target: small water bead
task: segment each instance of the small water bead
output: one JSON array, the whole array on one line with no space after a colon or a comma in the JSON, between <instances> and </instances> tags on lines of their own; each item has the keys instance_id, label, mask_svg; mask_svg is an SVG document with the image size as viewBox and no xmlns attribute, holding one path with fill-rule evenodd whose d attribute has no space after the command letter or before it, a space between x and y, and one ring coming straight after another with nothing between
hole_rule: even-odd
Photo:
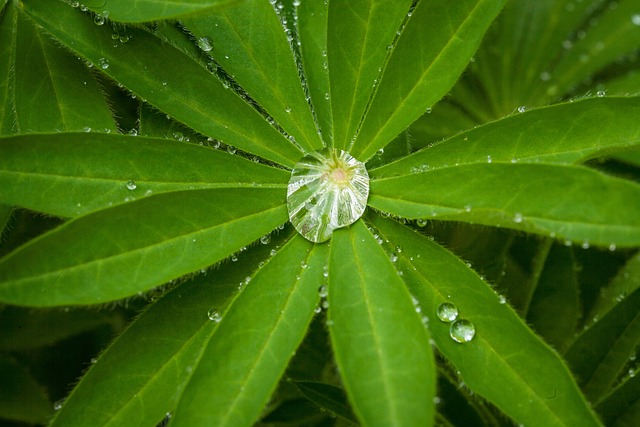
<instances>
[{"instance_id":1,"label":"small water bead","mask_svg":"<svg viewBox=\"0 0 640 427\"><path fill-rule=\"evenodd\" d=\"M475 335L475 326L469 321L465 319L460 319L453 322L450 327L450 337L455 341L459 343L465 343L471 341Z\"/></svg>"},{"instance_id":2,"label":"small water bead","mask_svg":"<svg viewBox=\"0 0 640 427\"><path fill-rule=\"evenodd\" d=\"M319 289L319 296L322 298L326 298L328 295L328 288L326 285L322 285Z\"/></svg>"},{"instance_id":3,"label":"small water bead","mask_svg":"<svg viewBox=\"0 0 640 427\"><path fill-rule=\"evenodd\" d=\"M271 241L271 235L269 234L265 234L260 238L260 242L265 245L269 244Z\"/></svg>"},{"instance_id":4,"label":"small water bead","mask_svg":"<svg viewBox=\"0 0 640 427\"><path fill-rule=\"evenodd\" d=\"M519 106L517 109L518 112L522 113L526 111L526 107L524 106Z\"/></svg>"},{"instance_id":5,"label":"small water bead","mask_svg":"<svg viewBox=\"0 0 640 427\"><path fill-rule=\"evenodd\" d=\"M335 229L348 226L361 217L364 212L369 192L369 177L364 164L360 162L345 151L334 149L325 149L306 156L294 166L287 190L287 206L291 223L302 236L313 242L322 242L329 239Z\"/></svg>"},{"instance_id":6,"label":"small water bead","mask_svg":"<svg viewBox=\"0 0 640 427\"><path fill-rule=\"evenodd\" d=\"M452 303L446 302L439 305L436 313L439 319L444 322L451 322L457 319L459 313L457 307Z\"/></svg>"},{"instance_id":7,"label":"small water bead","mask_svg":"<svg viewBox=\"0 0 640 427\"><path fill-rule=\"evenodd\" d=\"M137 184L132 180L129 180L126 184L126 188L131 191L135 190L137 188Z\"/></svg>"},{"instance_id":8,"label":"small water bead","mask_svg":"<svg viewBox=\"0 0 640 427\"><path fill-rule=\"evenodd\" d=\"M101 69L105 70L109 68L109 60L106 58L100 58L98 62L99 65Z\"/></svg>"},{"instance_id":9,"label":"small water bead","mask_svg":"<svg viewBox=\"0 0 640 427\"><path fill-rule=\"evenodd\" d=\"M222 318L220 314L217 309L213 308L208 311L207 316L209 319L210 320L215 322L218 323L220 322Z\"/></svg>"},{"instance_id":10,"label":"small water bead","mask_svg":"<svg viewBox=\"0 0 640 427\"><path fill-rule=\"evenodd\" d=\"M426 226L427 224L427 220L422 219L418 219L417 221L416 219L416 225L421 228Z\"/></svg>"},{"instance_id":11,"label":"small water bead","mask_svg":"<svg viewBox=\"0 0 640 427\"><path fill-rule=\"evenodd\" d=\"M596 95L598 96L596 97L604 97L606 94L606 92L602 90L598 90L600 91L597 91Z\"/></svg>"},{"instance_id":12,"label":"small water bead","mask_svg":"<svg viewBox=\"0 0 640 427\"><path fill-rule=\"evenodd\" d=\"M522 223L524 219L524 218L522 214L518 212L517 211L514 215L513 219L514 223Z\"/></svg>"},{"instance_id":13,"label":"small water bead","mask_svg":"<svg viewBox=\"0 0 640 427\"><path fill-rule=\"evenodd\" d=\"M306 269L308 266L308 265L305 261L301 261L300 266L302 269Z\"/></svg>"},{"instance_id":14,"label":"small water bead","mask_svg":"<svg viewBox=\"0 0 640 427\"><path fill-rule=\"evenodd\" d=\"M59 411L63 407L65 400L64 398L55 402L53 406L54 411Z\"/></svg>"},{"instance_id":15,"label":"small water bead","mask_svg":"<svg viewBox=\"0 0 640 427\"><path fill-rule=\"evenodd\" d=\"M197 40L197 44L200 49L205 52L210 52L213 48L213 43L209 37L202 37Z\"/></svg>"},{"instance_id":16,"label":"small water bead","mask_svg":"<svg viewBox=\"0 0 640 427\"><path fill-rule=\"evenodd\" d=\"M637 26L640 26L640 14L636 14L631 17L631 19L632 23Z\"/></svg>"}]
</instances>

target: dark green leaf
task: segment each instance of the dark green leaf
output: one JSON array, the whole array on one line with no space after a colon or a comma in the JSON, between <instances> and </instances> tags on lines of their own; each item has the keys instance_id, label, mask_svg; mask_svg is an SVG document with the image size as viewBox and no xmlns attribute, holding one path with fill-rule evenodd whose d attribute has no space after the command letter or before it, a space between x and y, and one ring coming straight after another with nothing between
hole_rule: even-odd
<instances>
[{"instance_id":1,"label":"dark green leaf","mask_svg":"<svg viewBox=\"0 0 640 427\"><path fill-rule=\"evenodd\" d=\"M16 117L15 114L15 88L11 83L15 75L15 56L17 32L15 30L17 26L17 11L12 3L2 9L0 6L0 41L0 58L4 58L0 65L0 135L7 135L15 132Z\"/></svg>"},{"instance_id":2,"label":"dark green leaf","mask_svg":"<svg viewBox=\"0 0 640 427\"><path fill-rule=\"evenodd\" d=\"M121 22L140 22L153 21L165 19L174 19L186 15L200 13L218 9L228 7L241 2L243 0L85 0L81 2L95 12L99 13L102 17Z\"/></svg>"},{"instance_id":3,"label":"dark green leaf","mask_svg":"<svg viewBox=\"0 0 640 427\"><path fill-rule=\"evenodd\" d=\"M0 201L64 217L72 217L162 192L190 189L219 188L236 188L258 186L284 188L289 178L289 172L252 162L239 156L208 148L173 140L116 135L88 133L60 133L54 134L0 138Z\"/></svg>"},{"instance_id":4,"label":"dark green leaf","mask_svg":"<svg viewBox=\"0 0 640 427\"><path fill-rule=\"evenodd\" d=\"M309 105L306 100L302 85L298 76L298 70L284 29L273 5L266 1L248 1L237 7L227 9L219 13L183 21L209 54L213 56L222 66L276 121L306 151L315 151L323 146L316 129Z\"/></svg>"},{"instance_id":5,"label":"dark green leaf","mask_svg":"<svg viewBox=\"0 0 640 427\"><path fill-rule=\"evenodd\" d=\"M544 269L540 276L527 313L527 322L532 325L534 330L543 337L559 351L563 352L573 339L580 314L580 302L574 257L571 249L557 244L549 252Z\"/></svg>"},{"instance_id":6,"label":"dark green leaf","mask_svg":"<svg viewBox=\"0 0 640 427\"><path fill-rule=\"evenodd\" d=\"M24 5L25 11L47 31L73 50L95 64L108 63L108 67L103 71L162 111L171 115L188 126L205 135L222 140L244 150L291 167L303 154L236 93L224 87L222 82L190 57L143 30L132 28L126 28L126 36L130 38L126 43L115 43L112 37L113 31L107 26L97 26L89 16L60 2L52 2L48 0L28 0Z\"/></svg>"},{"instance_id":7,"label":"dark green leaf","mask_svg":"<svg viewBox=\"0 0 640 427\"><path fill-rule=\"evenodd\" d=\"M461 260L431 240L395 222L372 216L373 222L382 236L394 244L401 245L398 261L405 281L419 302L423 314L430 317L430 330L438 348L455 367L465 385L497 406L517 422L527 425L562 426L595 426L599 425L560 357L532 332L507 304L503 304L497 294L472 270ZM475 337L468 343L456 343L450 336L450 324L440 321L436 315L437 307L443 302L451 302L457 306L460 318L468 319L475 327Z\"/></svg>"},{"instance_id":8,"label":"dark green leaf","mask_svg":"<svg viewBox=\"0 0 640 427\"><path fill-rule=\"evenodd\" d=\"M413 11L394 48L381 78L380 84L370 106L351 152L359 160L364 161L372 156L449 91L477 48L485 31L505 2L501 0L461 0L452 4L448 0L421 1Z\"/></svg>"},{"instance_id":9,"label":"dark green leaf","mask_svg":"<svg viewBox=\"0 0 640 427\"><path fill-rule=\"evenodd\" d=\"M640 343L640 289L622 300L603 317L583 332L569 348L565 356L580 380L585 394L594 402L598 402L611 388L636 348Z\"/></svg>"},{"instance_id":10,"label":"dark green leaf","mask_svg":"<svg viewBox=\"0 0 640 427\"><path fill-rule=\"evenodd\" d=\"M640 144L640 130L637 125L637 119L640 115L640 98L595 98L547 107L521 113L476 128L424 149L400 160L371 171L372 178L389 176L408 172L412 170L438 169L447 166L477 163L498 162L574 164L614 152L628 150Z\"/></svg>"},{"instance_id":11,"label":"dark green leaf","mask_svg":"<svg viewBox=\"0 0 640 427\"><path fill-rule=\"evenodd\" d=\"M92 304L119 299L150 289L185 274L208 266L228 256L283 223L287 217L283 190L239 188L180 191L161 194L93 213L71 221L14 251L0 260L0 301L18 305L47 306L71 304Z\"/></svg>"},{"instance_id":12,"label":"dark green leaf","mask_svg":"<svg viewBox=\"0 0 640 427\"><path fill-rule=\"evenodd\" d=\"M407 218L432 218L440 220L452 220L505 227L564 239L598 245L629 246L640 244L640 216L637 211L640 204L640 186L633 182L611 177L585 167L542 164L517 164L494 162L447 167L395 177L372 180L369 204L377 209Z\"/></svg>"},{"instance_id":13,"label":"dark green leaf","mask_svg":"<svg viewBox=\"0 0 640 427\"><path fill-rule=\"evenodd\" d=\"M336 148L347 150L355 136L372 93L382 73L389 51L386 47L392 45L411 5L411 0L388 1L384 0L352 0L347 2L331 1L328 6L327 61L330 77L331 106L333 117L333 143Z\"/></svg>"},{"instance_id":14,"label":"dark green leaf","mask_svg":"<svg viewBox=\"0 0 640 427\"><path fill-rule=\"evenodd\" d=\"M285 246L251 277L250 281L222 316L219 327L211 338L180 401L173 424L177 426L251 426L258 418L284 371L290 358L302 340L312 318L319 299L318 289L327 255L328 245L313 245L296 234Z\"/></svg>"},{"instance_id":15,"label":"dark green leaf","mask_svg":"<svg viewBox=\"0 0 640 427\"><path fill-rule=\"evenodd\" d=\"M14 359L8 356L0 354L0 388L0 419L7 419L32 424L37 424L44 423L50 415L53 409L44 390L31 375L28 370Z\"/></svg>"},{"instance_id":16,"label":"dark green leaf","mask_svg":"<svg viewBox=\"0 0 640 427\"><path fill-rule=\"evenodd\" d=\"M329 325L335 358L353 410L364 425L396 426L430 425L434 417L433 399L435 392L435 370L428 333L412 303L410 295L388 256L361 220L347 229L335 230L331 243L331 253L329 267Z\"/></svg>"},{"instance_id":17,"label":"dark green leaf","mask_svg":"<svg viewBox=\"0 0 640 427\"><path fill-rule=\"evenodd\" d=\"M600 319L626 297L637 291L640 287L640 254L637 254L628 260L624 267L622 267L614 279L605 287L601 289L588 317L588 323L591 323L594 319Z\"/></svg>"},{"instance_id":18,"label":"dark green leaf","mask_svg":"<svg viewBox=\"0 0 640 427\"><path fill-rule=\"evenodd\" d=\"M347 398L344 390L330 384L307 381L298 381L295 384L303 395L323 409L328 411L348 421L352 422L356 421L348 405Z\"/></svg>"},{"instance_id":19,"label":"dark green leaf","mask_svg":"<svg viewBox=\"0 0 640 427\"><path fill-rule=\"evenodd\" d=\"M640 375L629 378L598 404L596 409L602 418L604 424L608 426L619 427L632 427L638 424L640 420Z\"/></svg>"}]
</instances>

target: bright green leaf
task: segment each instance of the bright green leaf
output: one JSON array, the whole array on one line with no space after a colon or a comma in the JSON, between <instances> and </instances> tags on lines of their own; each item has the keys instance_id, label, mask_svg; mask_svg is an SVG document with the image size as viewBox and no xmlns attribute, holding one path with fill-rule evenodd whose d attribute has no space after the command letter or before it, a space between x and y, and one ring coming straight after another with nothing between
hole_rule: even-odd
<instances>
[{"instance_id":1,"label":"bright green leaf","mask_svg":"<svg viewBox=\"0 0 640 427\"><path fill-rule=\"evenodd\" d=\"M328 7L327 54L327 61L330 78L331 107L333 116L333 143L336 148L346 150L355 136L370 98L384 67L389 51L386 47L392 45L411 5L411 0L388 1L384 0L352 0L347 2L330 1Z\"/></svg>"},{"instance_id":2,"label":"bright green leaf","mask_svg":"<svg viewBox=\"0 0 640 427\"><path fill-rule=\"evenodd\" d=\"M302 340L312 318L319 299L318 288L327 254L328 245L314 245L296 234L293 239L278 251L250 280L222 317L219 327L211 338L189 383L182 396L174 418L174 426L251 426L258 418L284 371L288 361Z\"/></svg>"},{"instance_id":3,"label":"bright green leaf","mask_svg":"<svg viewBox=\"0 0 640 427\"><path fill-rule=\"evenodd\" d=\"M370 206L389 213L410 219L425 218L460 221L511 228L563 239L599 245L630 246L640 244L640 184L608 176L596 171L582 167L541 164L517 164L492 162L448 167L396 177L371 180Z\"/></svg>"},{"instance_id":4,"label":"bright green leaf","mask_svg":"<svg viewBox=\"0 0 640 427\"><path fill-rule=\"evenodd\" d=\"M430 330L438 348L455 367L465 385L497 406L517 422L527 425L562 426L595 426L599 425L560 357L538 338L507 304L501 304L498 295L472 270L461 260L431 240L395 222L377 217L372 220L382 238L401 246L398 263L405 281L419 302L423 314L429 316ZM456 343L449 335L450 324L440 321L436 315L437 307L443 302L452 302L458 309L460 318L467 319L475 326L475 336L469 343Z\"/></svg>"},{"instance_id":5,"label":"bright green leaf","mask_svg":"<svg viewBox=\"0 0 640 427\"><path fill-rule=\"evenodd\" d=\"M353 408L361 423L372 426L407 426L430 425L434 415L432 403L435 391L435 370L428 333L412 303L410 295L389 258L361 220L349 228L336 230L332 239L329 266L329 325L335 358Z\"/></svg>"},{"instance_id":6,"label":"bright green leaf","mask_svg":"<svg viewBox=\"0 0 640 427\"><path fill-rule=\"evenodd\" d=\"M244 0L85 0L81 3L98 13L104 18L108 18L115 21L132 23L153 21L167 19L175 19L183 16L206 12L228 7L242 2Z\"/></svg>"},{"instance_id":7,"label":"bright green leaf","mask_svg":"<svg viewBox=\"0 0 640 427\"><path fill-rule=\"evenodd\" d=\"M371 171L371 178L390 176L416 170L437 169L447 166L477 163L486 163L489 159L494 162L545 163L569 164L583 162L595 157L631 149L640 144L640 128L636 125L640 114L640 98L595 98L552 106L521 113L478 127L426 148L395 162Z\"/></svg>"},{"instance_id":8,"label":"bright green leaf","mask_svg":"<svg viewBox=\"0 0 640 427\"><path fill-rule=\"evenodd\" d=\"M289 178L289 172L255 163L247 159L221 151L173 140L116 135L85 133L59 133L55 134L0 138L0 201L64 217L72 217L162 192L191 189L218 188L237 188L257 186L284 188Z\"/></svg>"},{"instance_id":9,"label":"bright green leaf","mask_svg":"<svg viewBox=\"0 0 640 427\"><path fill-rule=\"evenodd\" d=\"M208 55L212 55L233 78L256 100L297 143L304 151L315 151L323 146L318 133L298 75L298 70L284 29L274 5L267 1L253 1L245 2L237 7L227 9L218 13L196 18L183 20L184 25L193 33Z\"/></svg>"},{"instance_id":10,"label":"bright green leaf","mask_svg":"<svg viewBox=\"0 0 640 427\"><path fill-rule=\"evenodd\" d=\"M453 4L447 0L421 1L413 11L392 52L370 107L365 117L352 150L352 155L362 161L366 161L449 91L477 48L485 31L504 4L504 0L461 0Z\"/></svg>"},{"instance_id":11,"label":"bright green leaf","mask_svg":"<svg viewBox=\"0 0 640 427\"><path fill-rule=\"evenodd\" d=\"M109 63L104 72L153 105L202 134L215 138L252 153L288 166L293 166L303 154L235 92L225 88L220 80L188 56L145 31L134 28L126 28L126 35L131 38L125 43L114 43L112 37L113 31L107 26L97 26L89 16L60 2L51 2L47 0L28 0L24 5L25 11L48 32L76 52L96 64Z\"/></svg>"},{"instance_id":12,"label":"bright green leaf","mask_svg":"<svg viewBox=\"0 0 640 427\"><path fill-rule=\"evenodd\" d=\"M285 222L287 216L283 189L268 189L239 188L180 191L161 194L93 213L71 221L14 251L0 260L0 301L18 305L49 306L72 304L92 304L119 299L150 289L185 274L208 266L229 255Z\"/></svg>"},{"instance_id":13,"label":"bright green leaf","mask_svg":"<svg viewBox=\"0 0 640 427\"><path fill-rule=\"evenodd\" d=\"M7 419L32 424L38 424L46 422L52 411L52 406L42 387L36 381L26 368L13 358L0 353L0 377L2 380L0 383L0 419Z\"/></svg>"}]
</instances>

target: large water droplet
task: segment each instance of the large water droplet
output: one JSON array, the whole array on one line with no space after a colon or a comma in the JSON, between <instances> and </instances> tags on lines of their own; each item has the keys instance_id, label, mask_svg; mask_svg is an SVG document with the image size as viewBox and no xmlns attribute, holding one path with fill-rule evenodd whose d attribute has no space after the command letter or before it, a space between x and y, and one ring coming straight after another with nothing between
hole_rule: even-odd
<instances>
[{"instance_id":1,"label":"large water droplet","mask_svg":"<svg viewBox=\"0 0 640 427\"><path fill-rule=\"evenodd\" d=\"M208 311L207 315L210 320L215 322L218 323L220 322L222 317L221 316L217 309L216 309L213 308Z\"/></svg>"},{"instance_id":2,"label":"large water droplet","mask_svg":"<svg viewBox=\"0 0 640 427\"><path fill-rule=\"evenodd\" d=\"M459 343L464 343L468 342L472 340L475 334L475 328L473 324L469 321L465 319L460 319L455 321L451 324L450 331L450 335L453 340Z\"/></svg>"},{"instance_id":3,"label":"large water droplet","mask_svg":"<svg viewBox=\"0 0 640 427\"><path fill-rule=\"evenodd\" d=\"M306 156L294 167L288 186L287 197L287 204L290 221L301 235L312 242L322 242L328 240L335 229L347 226L353 223L362 216L366 207L369 190L369 177L364 164L360 162L345 151L333 149L325 149Z\"/></svg>"},{"instance_id":4,"label":"large water droplet","mask_svg":"<svg viewBox=\"0 0 640 427\"><path fill-rule=\"evenodd\" d=\"M197 40L197 44L200 49L205 52L210 52L213 48L213 44L211 40L207 37L202 37Z\"/></svg>"},{"instance_id":5,"label":"large water droplet","mask_svg":"<svg viewBox=\"0 0 640 427\"><path fill-rule=\"evenodd\" d=\"M126 184L127 189L133 191L131 190L135 190L137 188L137 184L132 180L129 180Z\"/></svg>"},{"instance_id":6,"label":"large water droplet","mask_svg":"<svg viewBox=\"0 0 640 427\"><path fill-rule=\"evenodd\" d=\"M453 303L446 302L439 305L436 313L439 319L444 322L451 322L455 320L459 314L458 309Z\"/></svg>"}]
</instances>

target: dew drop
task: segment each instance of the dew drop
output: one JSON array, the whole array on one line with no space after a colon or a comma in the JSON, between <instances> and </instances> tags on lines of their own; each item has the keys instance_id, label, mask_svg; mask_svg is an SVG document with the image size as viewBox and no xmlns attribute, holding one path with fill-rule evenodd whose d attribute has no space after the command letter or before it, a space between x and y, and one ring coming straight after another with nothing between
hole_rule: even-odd
<instances>
[{"instance_id":1,"label":"dew drop","mask_svg":"<svg viewBox=\"0 0 640 427\"><path fill-rule=\"evenodd\" d=\"M326 298L328 295L328 289L326 285L321 285L319 289L319 296L322 298Z\"/></svg>"},{"instance_id":2,"label":"dew drop","mask_svg":"<svg viewBox=\"0 0 640 427\"><path fill-rule=\"evenodd\" d=\"M597 91L596 95L599 97L604 97L606 94L606 92L602 90L598 91Z\"/></svg>"},{"instance_id":3,"label":"dew drop","mask_svg":"<svg viewBox=\"0 0 640 427\"><path fill-rule=\"evenodd\" d=\"M427 224L427 220L422 219L418 219L417 221L416 219L416 225L421 228L426 226Z\"/></svg>"},{"instance_id":4,"label":"dew drop","mask_svg":"<svg viewBox=\"0 0 640 427\"><path fill-rule=\"evenodd\" d=\"M475 334L475 326L469 321L465 319L460 319L453 322L450 327L450 335L453 340L459 343L464 343L468 342L472 340Z\"/></svg>"},{"instance_id":5,"label":"dew drop","mask_svg":"<svg viewBox=\"0 0 640 427\"><path fill-rule=\"evenodd\" d=\"M637 26L640 26L640 14L636 14L631 17L631 19L632 23Z\"/></svg>"},{"instance_id":6,"label":"dew drop","mask_svg":"<svg viewBox=\"0 0 640 427\"><path fill-rule=\"evenodd\" d=\"M260 242L265 245L269 244L271 241L271 235L269 234L265 234L260 238Z\"/></svg>"},{"instance_id":7,"label":"dew drop","mask_svg":"<svg viewBox=\"0 0 640 427\"><path fill-rule=\"evenodd\" d=\"M213 308L209 310L208 311L207 316L209 319L210 320L215 322L218 323L220 322L222 317L221 316L217 309Z\"/></svg>"},{"instance_id":8,"label":"dew drop","mask_svg":"<svg viewBox=\"0 0 640 427\"><path fill-rule=\"evenodd\" d=\"M514 223L522 223L524 219L524 218L522 214L518 212L517 211L514 215L513 219Z\"/></svg>"},{"instance_id":9,"label":"dew drop","mask_svg":"<svg viewBox=\"0 0 640 427\"><path fill-rule=\"evenodd\" d=\"M109 60L106 58L100 58L98 62L99 65L101 69L105 70L109 68Z\"/></svg>"},{"instance_id":10,"label":"dew drop","mask_svg":"<svg viewBox=\"0 0 640 427\"><path fill-rule=\"evenodd\" d=\"M369 177L364 164L357 160L345 151L333 149L325 149L306 156L295 165L287 188L287 206L291 223L302 236L313 242L322 242L329 239L335 229L350 225L360 218L364 212L369 192Z\"/></svg>"},{"instance_id":11,"label":"dew drop","mask_svg":"<svg viewBox=\"0 0 640 427\"><path fill-rule=\"evenodd\" d=\"M97 13L94 18L94 23L99 26L100 26L104 25L105 21L105 16L99 13Z\"/></svg>"},{"instance_id":12,"label":"dew drop","mask_svg":"<svg viewBox=\"0 0 640 427\"><path fill-rule=\"evenodd\" d=\"M290 106L286 106L285 108L285 112L290 113L292 110Z\"/></svg>"},{"instance_id":13,"label":"dew drop","mask_svg":"<svg viewBox=\"0 0 640 427\"><path fill-rule=\"evenodd\" d=\"M609 251L613 252L616 251L617 247L615 243L611 243L608 248L609 250Z\"/></svg>"},{"instance_id":14,"label":"dew drop","mask_svg":"<svg viewBox=\"0 0 640 427\"><path fill-rule=\"evenodd\" d=\"M200 49L205 52L210 52L213 48L213 44L210 38L206 37L202 37L197 40L197 44Z\"/></svg>"},{"instance_id":15,"label":"dew drop","mask_svg":"<svg viewBox=\"0 0 640 427\"><path fill-rule=\"evenodd\" d=\"M55 402L53 406L54 411L59 411L63 407L65 400L64 398Z\"/></svg>"},{"instance_id":16,"label":"dew drop","mask_svg":"<svg viewBox=\"0 0 640 427\"><path fill-rule=\"evenodd\" d=\"M518 112L522 113L526 111L526 107L524 106L519 106L517 109Z\"/></svg>"},{"instance_id":17,"label":"dew drop","mask_svg":"<svg viewBox=\"0 0 640 427\"><path fill-rule=\"evenodd\" d=\"M271 249L270 254L270 256L275 256L277 254L277 250L275 249Z\"/></svg>"},{"instance_id":18,"label":"dew drop","mask_svg":"<svg viewBox=\"0 0 640 427\"><path fill-rule=\"evenodd\" d=\"M131 191L135 190L137 188L137 184L132 180L129 180L126 184L127 189Z\"/></svg>"},{"instance_id":19,"label":"dew drop","mask_svg":"<svg viewBox=\"0 0 640 427\"><path fill-rule=\"evenodd\" d=\"M450 322L455 321L458 316L459 312L457 307L452 303L446 302L439 305L436 313L439 319L444 322Z\"/></svg>"},{"instance_id":20,"label":"dew drop","mask_svg":"<svg viewBox=\"0 0 640 427\"><path fill-rule=\"evenodd\" d=\"M306 269L308 266L308 265L305 261L301 261L300 265L302 269Z\"/></svg>"}]
</instances>

